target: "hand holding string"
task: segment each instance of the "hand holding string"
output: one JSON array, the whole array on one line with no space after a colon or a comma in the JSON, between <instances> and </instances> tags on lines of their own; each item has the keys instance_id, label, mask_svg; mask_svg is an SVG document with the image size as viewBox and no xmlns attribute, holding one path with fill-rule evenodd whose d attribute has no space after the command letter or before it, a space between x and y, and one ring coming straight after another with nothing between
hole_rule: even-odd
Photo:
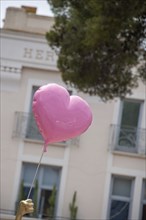
<instances>
[{"instance_id":1,"label":"hand holding string","mask_svg":"<svg viewBox=\"0 0 146 220\"><path fill-rule=\"evenodd\" d=\"M31 199L26 199L28 200L24 200L20 201L16 216L16 220L21 220L22 216L26 214L32 213L34 210L34 206L33 208L34 205Z\"/></svg>"}]
</instances>

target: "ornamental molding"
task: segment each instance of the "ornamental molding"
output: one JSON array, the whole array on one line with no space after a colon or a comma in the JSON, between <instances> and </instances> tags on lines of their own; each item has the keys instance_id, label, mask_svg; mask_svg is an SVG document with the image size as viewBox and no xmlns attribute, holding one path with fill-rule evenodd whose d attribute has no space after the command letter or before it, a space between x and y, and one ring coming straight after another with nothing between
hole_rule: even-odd
<instances>
[{"instance_id":1,"label":"ornamental molding","mask_svg":"<svg viewBox=\"0 0 146 220\"><path fill-rule=\"evenodd\" d=\"M21 68L9 66L1 66L1 68L0 68L2 72L8 72L18 74L22 73L21 72Z\"/></svg>"},{"instance_id":2,"label":"ornamental molding","mask_svg":"<svg viewBox=\"0 0 146 220\"><path fill-rule=\"evenodd\" d=\"M0 67L1 73L1 79L5 79L9 80L7 79L12 80L20 80L21 76L21 72L22 72L21 68L16 67L12 66L9 66L3 65Z\"/></svg>"},{"instance_id":3,"label":"ornamental molding","mask_svg":"<svg viewBox=\"0 0 146 220\"><path fill-rule=\"evenodd\" d=\"M5 65L1 65L0 67L1 75L0 73L1 87L1 91L14 92L18 91L19 89L21 78L22 68L17 66L14 66L15 64L10 63L7 65L3 63Z\"/></svg>"}]
</instances>

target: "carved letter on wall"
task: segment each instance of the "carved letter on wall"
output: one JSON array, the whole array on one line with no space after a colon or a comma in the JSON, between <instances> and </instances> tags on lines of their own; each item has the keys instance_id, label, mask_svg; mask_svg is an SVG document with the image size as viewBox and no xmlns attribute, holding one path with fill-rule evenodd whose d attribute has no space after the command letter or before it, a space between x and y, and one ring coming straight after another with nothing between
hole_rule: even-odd
<instances>
[{"instance_id":1,"label":"carved letter on wall","mask_svg":"<svg viewBox=\"0 0 146 220\"><path fill-rule=\"evenodd\" d=\"M54 60L54 56L53 52L49 51L47 51L46 54L46 60L49 61L49 60L53 61Z\"/></svg>"},{"instance_id":2,"label":"carved letter on wall","mask_svg":"<svg viewBox=\"0 0 146 220\"><path fill-rule=\"evenodd\" d=\"M33 49L29 48L24 48L24 56L22 57L31 59L32 57L32 53Z\"/></svg>"},{"instance_id":3,"label":"carved letter on wall","mask_svg":"<svg viewBox=\"0 0 146 220\"><path fill-rule=\"evenodd\" d=\"M44 59L43 58L43 52L45 51L41 50L36 50L36 55L35 59L40 60Z\"/></svg>"}]
</instances>

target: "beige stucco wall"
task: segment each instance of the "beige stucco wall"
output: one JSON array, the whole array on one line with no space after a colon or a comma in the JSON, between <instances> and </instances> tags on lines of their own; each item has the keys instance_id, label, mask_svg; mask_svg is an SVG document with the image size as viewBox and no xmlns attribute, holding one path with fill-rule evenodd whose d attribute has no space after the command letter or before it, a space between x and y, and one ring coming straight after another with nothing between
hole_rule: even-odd
<instances>
[{"instance_id":1,"label":"beige stucco wall","mask_svg":"<svg viewBox=\"0 0 146 220\"><path fill-rule=\"evenodd\" d=\"M146 168L145 165L145 161L146 163L145 157L135 157L135 155L128 155L122 154L124 155L114 155L113 160L113 166L121 168L129 169L134 170L136 170L140 172L143 171L144 173Z\"/></svg>"}]
</instances>

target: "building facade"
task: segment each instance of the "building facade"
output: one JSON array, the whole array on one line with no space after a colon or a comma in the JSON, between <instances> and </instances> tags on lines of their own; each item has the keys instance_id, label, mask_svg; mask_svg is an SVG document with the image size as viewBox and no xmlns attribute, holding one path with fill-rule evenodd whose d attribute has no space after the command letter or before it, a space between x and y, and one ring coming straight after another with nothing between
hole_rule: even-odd
<instances>
[{"instance_id":1,"label":"building facade","mask_svg":"<svg viewBox=\"0 0 146 220\"><path fill-rule=\"evenodd\" d=\"M139 82L139 87L132 92L134 93L122 100L118 99L105 103L98 97L86 95L66 86L61 78L61 74L57 68L57 56L54 51L50 48L45 38L45 34L51 27L53 23L53 18L39 15L36 14L36 9L31 7L13 8L9 7L7 10L4 26L1 30L1 169L1 186L0 190L1 200L0 208L1 214L1 219L14 219L15 212L18 201L27 197L42 152L43 142L42 138L35 124L31 110L33 94L40 86L50 83L56 83L64 87L72 94L78 95L87 101L92 110L93 116L93 122L89 129L79 137L68 141L49 145L47 151L44 155L30 196L34 201L36 205L35 218L46 218L49 214L49 199L55 186L56 190L55 205L55 216L58 218L69 218L70 214L69 205L72 201L74 193L76 192L77 219L83 219L142 220L146 219L146 111L146 87L143 82Z\"/></svg>"}]
</instances>

